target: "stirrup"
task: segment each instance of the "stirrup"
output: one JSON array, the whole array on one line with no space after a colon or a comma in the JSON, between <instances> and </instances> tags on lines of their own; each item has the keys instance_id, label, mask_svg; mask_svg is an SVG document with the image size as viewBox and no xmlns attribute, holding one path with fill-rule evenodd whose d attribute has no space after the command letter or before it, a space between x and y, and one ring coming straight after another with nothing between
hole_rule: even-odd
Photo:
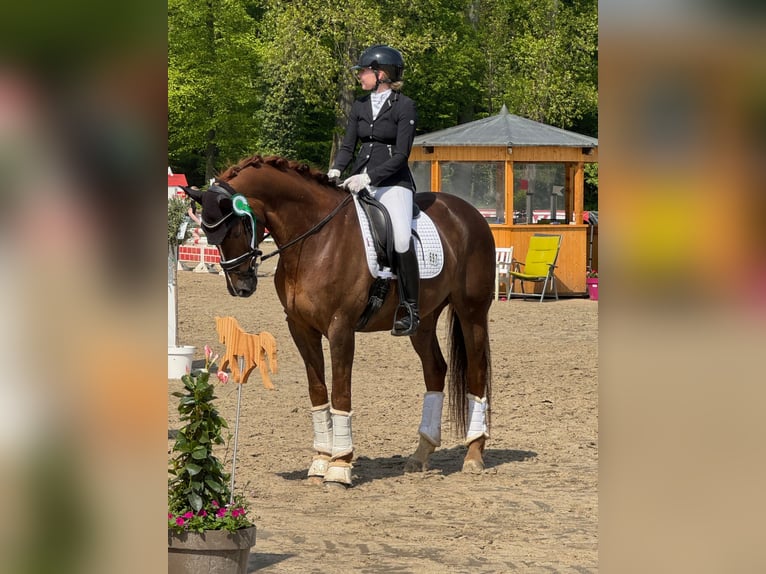
<instances>
[{"instance_id":1,"label":"stirrup","mask_svg":"<svg viewBox=\"0 0 766 574\"><path fill-rule=\"evenodd\" d=\"M416 308L406 303L401 303L398 309L403 307L407 313L402 317L395 320L391 333L394 336L409 336L415 333L419 325L419 316Z\"/></svg>"}]
</instances>

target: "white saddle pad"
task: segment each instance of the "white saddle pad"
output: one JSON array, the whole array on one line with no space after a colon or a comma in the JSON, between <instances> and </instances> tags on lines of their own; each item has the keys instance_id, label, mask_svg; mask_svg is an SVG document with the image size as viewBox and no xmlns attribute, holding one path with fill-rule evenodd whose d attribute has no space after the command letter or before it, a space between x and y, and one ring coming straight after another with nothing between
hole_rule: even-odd
<instances>
[{"instance_id":1,"label":"white saddle pad","mask_svg":"<svg viewBox=\"0 0 766 574\"><path fill-rule=\"evenodd\" d=\"M421 279L433 278L439 274L443 268L444 254L439 234L431 218L421 210L418 217L412 220L412 226ZM391 278L395 276L389 268L380 268L377 261L377 257L371 232L369 228L369 221L355 194L354 199L359 219L362 238L364 243L369 271L373 277Z\"/></svg>"}]
</instances>

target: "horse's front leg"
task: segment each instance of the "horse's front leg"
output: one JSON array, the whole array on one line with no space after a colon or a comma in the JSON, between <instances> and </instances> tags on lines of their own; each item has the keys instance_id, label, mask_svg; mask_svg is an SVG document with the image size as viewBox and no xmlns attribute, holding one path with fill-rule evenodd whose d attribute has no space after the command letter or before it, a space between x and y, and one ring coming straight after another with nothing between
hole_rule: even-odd
<instances>
[{"instance_id":1,"label":"horse's front leg","mask_svg":"<svg viewBox=\"0 0 766 574\"><path fill-rule=\"evenodd\" d=\"M324 477L325 485L334 483L351 486L352 482L351 475L353 455L351 393L351 382L353 361L355 346L355 333L351 324L345 324L336 317L328 332L332 369L332 406L330 410L332 429L332 452L327 471Z\"/></svg>"},{"instance_id":2,"label":"horse's front leg","mask_svg":"<svg viewBox=\"0 0 766 574\"><path fill-rule=\"evenodd\" d=\"M423 399L421 422L419 428L419 443L415 452L410 456L405 465L405 472L419 472L427 470L430 456L441 443L441 422L443 409L445 378L447 370L447 365L440 348L436 331L436 325L438 318L438 311L423 318L417 331L411 338L411 343L421 360L426 388L426 392Z\"/></svg>"},{"instance_id":3,"label":"horse's front leg","mask_svg":"<svg viewBox=\"0 0 766 574\"><path fill-rule=\"evenodd\" d=\"M304 362L307 374L309 394L312 406L311 413L314 435L313 449L316 451L308 472L308 477L311 482L321 482L326 474L333 448L333 429L324 371L324 357L322 349L321 332L301 326L288 318L288 326L292 337Z\"/></svg>"}]
</instances>

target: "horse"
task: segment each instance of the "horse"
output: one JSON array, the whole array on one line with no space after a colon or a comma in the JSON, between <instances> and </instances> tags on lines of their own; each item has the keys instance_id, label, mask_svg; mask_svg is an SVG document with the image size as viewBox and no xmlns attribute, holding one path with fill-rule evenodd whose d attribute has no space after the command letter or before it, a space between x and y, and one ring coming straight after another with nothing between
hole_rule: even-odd
<instances>
[{"instance_id":1,"label":"horse","mask_svg":"<svg viewBox=\"0 0 766 574\"><path fill-rule=\"evenodd\" d=\"M314 434L314 453L306 478L313 483L350 487L353 455L351 386L356 330L364 333L391 329L398 304L397 281L391 281L392 291L360 330L358 320L364 311L375 279L369 272L359 229L360 221L350 193L329 180L327 175L302 163L275 156L254 155L224 170L206 191L184 188L190 197L202 205L202 225L210 243L218 246L229 294L247 298L257 290L257 267L264 258L279 254L274 280L290 333L305 365ZM449 366L449 413L455 431L467 445L462 471L480 474L484 469L483 453L489 433L491 393L491 358L487 316L494 295L495 243L488 225L476 208L457 196L440 192L415 193L415 204L433 220L443 247L443 267L436 277L421 279L419 302L421 321L410 341L421 362L425 386L417 448L405 463L404 472L427 471L431 454L441 445L441 425L445 384ZM444 359L437 336L437 323L444 308L448 309L449 365ZM330 397L326 383L322 336L329 341L332 388ZM265 257L258 246L269 231L278 249Z\"/></svg>"}]
</instances>

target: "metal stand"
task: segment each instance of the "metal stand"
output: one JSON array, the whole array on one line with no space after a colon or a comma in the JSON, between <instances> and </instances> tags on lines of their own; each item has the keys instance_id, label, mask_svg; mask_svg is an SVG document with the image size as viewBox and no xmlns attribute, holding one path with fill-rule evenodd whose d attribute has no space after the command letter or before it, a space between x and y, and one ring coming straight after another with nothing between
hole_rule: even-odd
<instances>
[{"instance_id":1,"label":"metal stand","mask_svg":"<svg viewBox=\"0 0 766 574\"><path fill-rule=\"evenodd\" d=\"M234 432L234 440L232 464L231 482L230 489L230 499L229 503L233 504L235 484L235 478L236 460L238 444L238 435L241 400L241 394L243 382L238 383L237 402L236 414ZM238 360L240 373L243 373L245 368L245 358L239 355Z\"/></svg>"}]
</instances>

